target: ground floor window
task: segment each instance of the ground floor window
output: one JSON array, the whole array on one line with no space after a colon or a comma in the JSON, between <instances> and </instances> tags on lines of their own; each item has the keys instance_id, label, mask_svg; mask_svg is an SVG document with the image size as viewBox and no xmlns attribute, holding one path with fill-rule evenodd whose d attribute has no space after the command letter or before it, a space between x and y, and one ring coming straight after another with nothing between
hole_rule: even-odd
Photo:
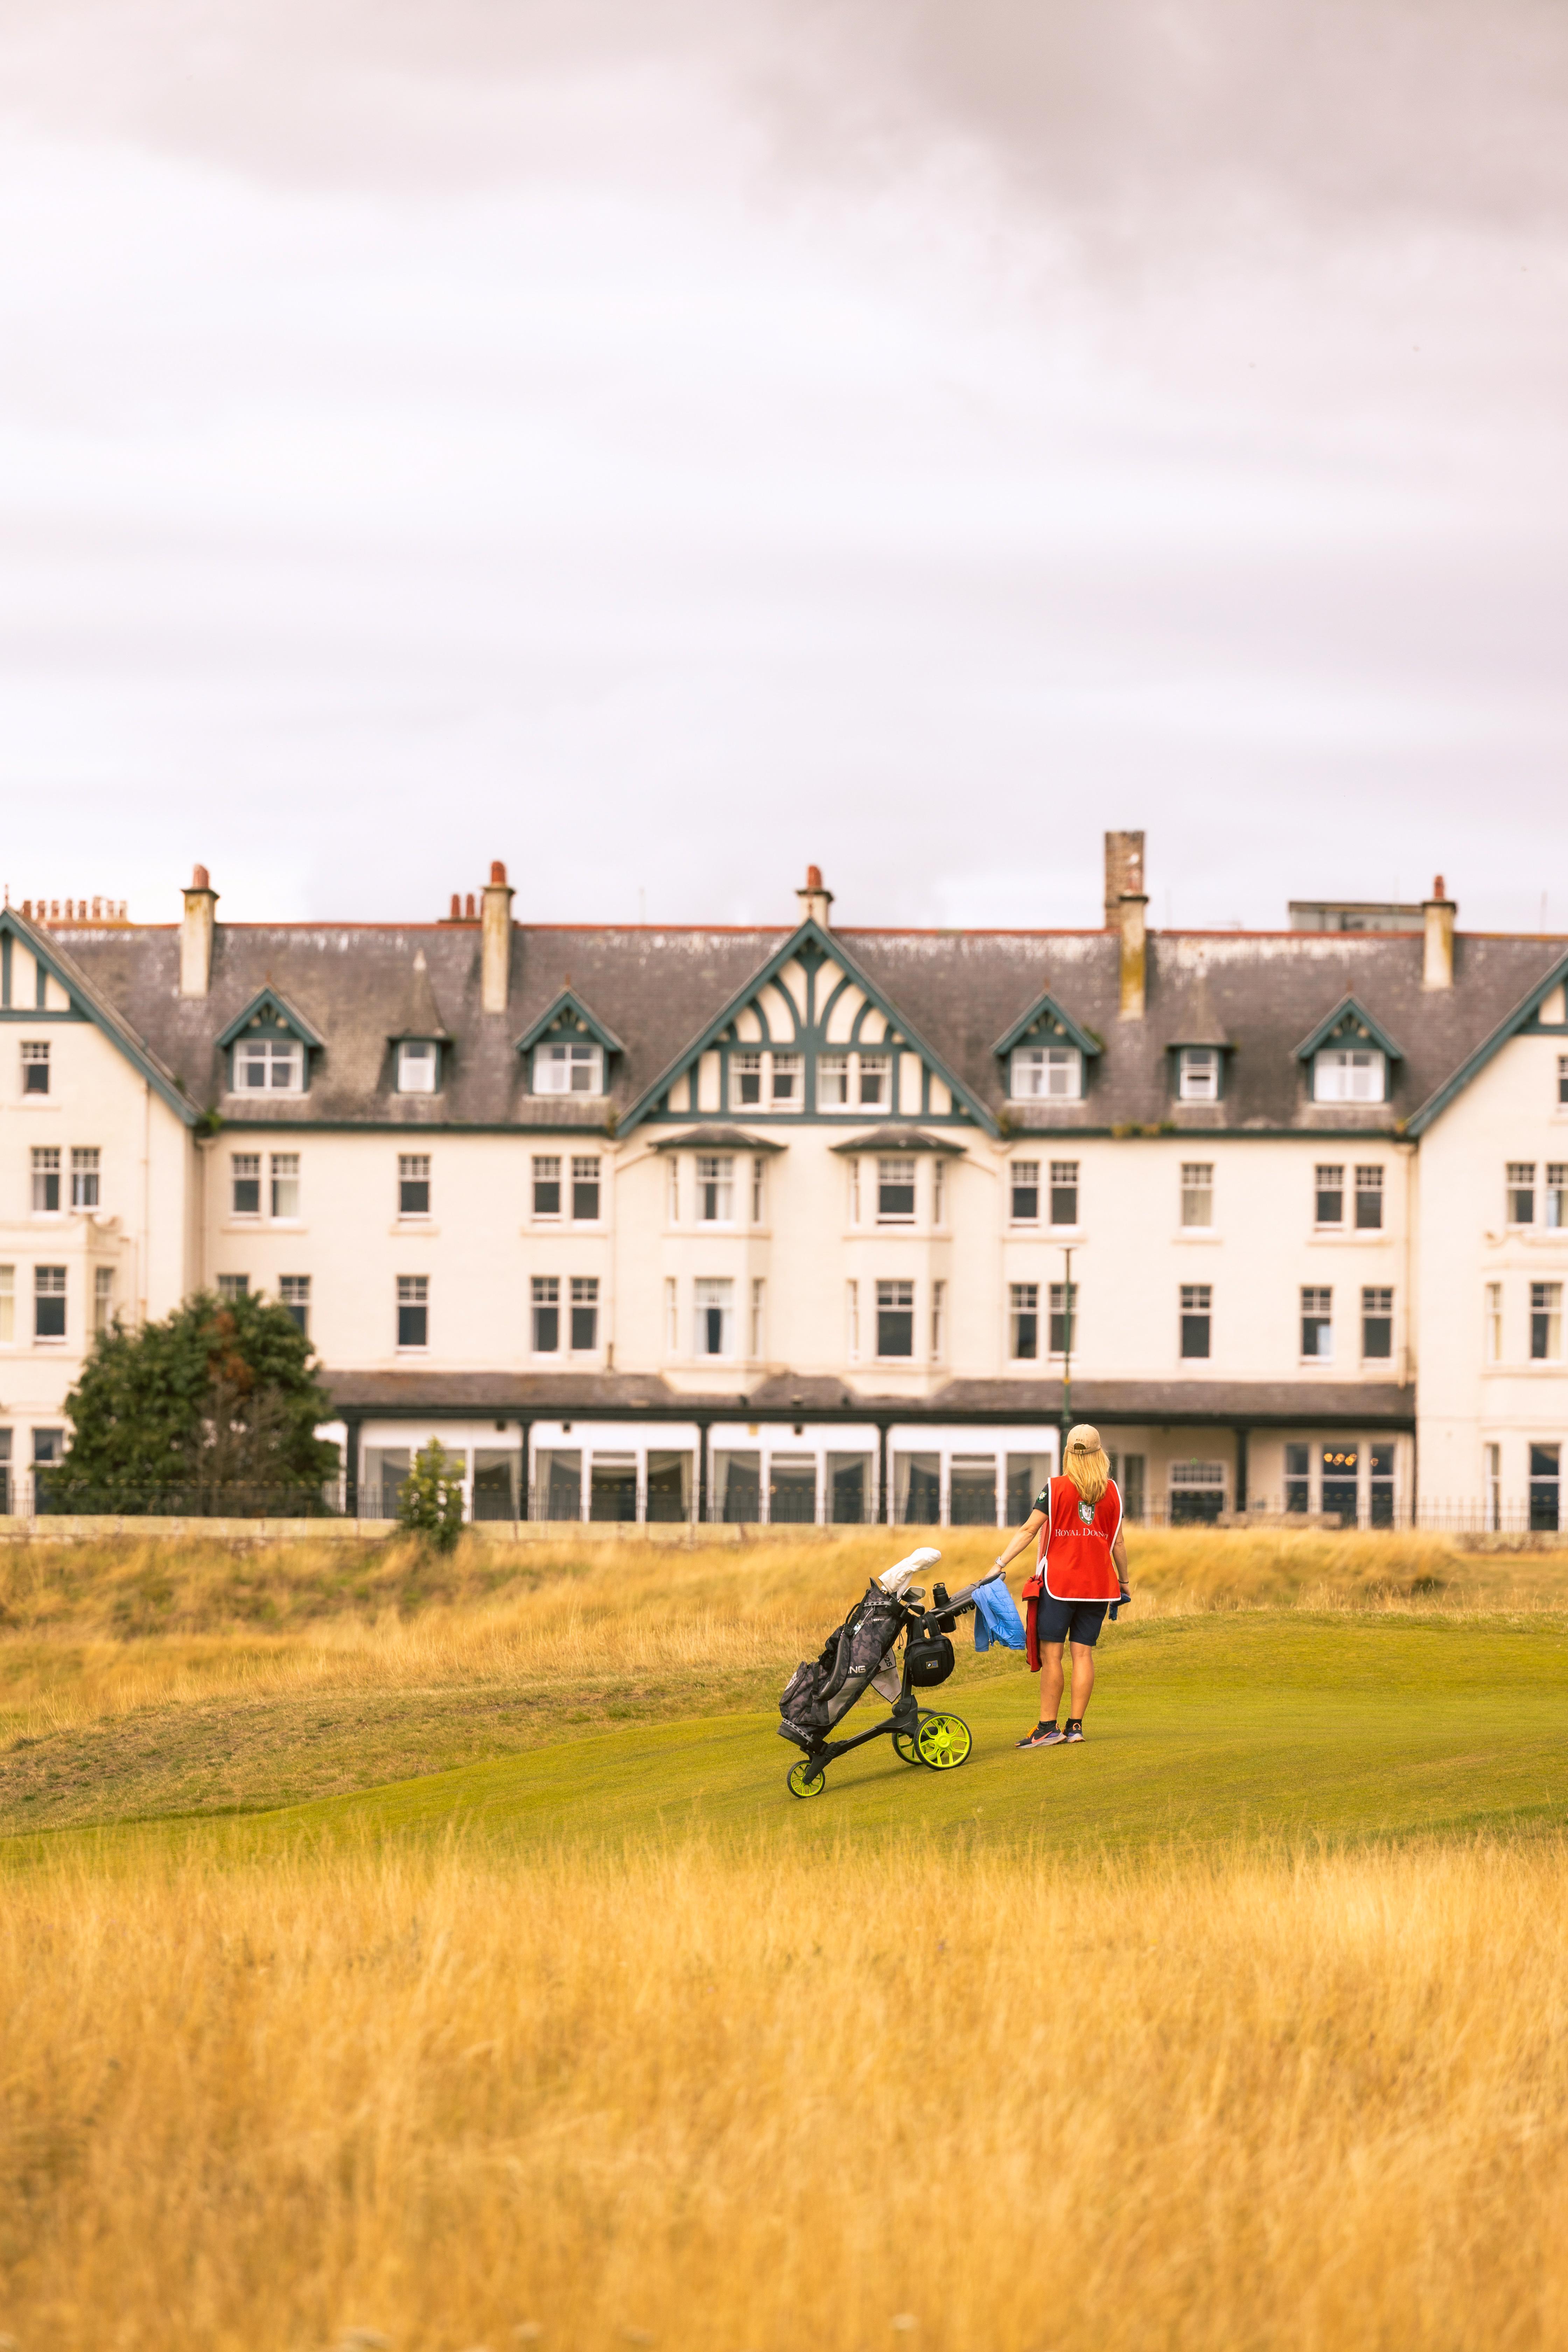
<instances>
[{"instance_id":1,"label":"ground floor window","mask_svg":"<svg viewBox=\"0 0 1568 2352\"><path fill-rule=\"evenodd\" d=\"M1557 1443L1531 1443L1529 1449L1530 1524L1532 1530L1556 1531L1560 1526L1560 1484L1561 1445Z\"/></svg>"},{"instance_id":2,"label":"ground floor window","mask_svg":"<svg viewBox=\"0 0 1568 2352\"><path fill-rule=\"evenodd\" d=\"M893 1458L893 1506L895 1523L906 1526L930 1526L941 1523L941 1456L936 1453L896 1453Z\"/></svg>"},{"instance_id":3,"label":"ground floor window","mask_svg":"<svg viewBox=\"0 0 1568 2352\"><path fill-rule=\"evenodd\" d=\"M1145 1486L1146 1458L1142 1454L1126 1454L1111 1453L1110 1457L1111 1475L1121 1493L1124 1517L1130 1520L1142 1520L1145 1511Z\"/></svg>"},{"instance_id":4,"label":"ground floor window","mask_svg":"<svg viewBox=\"0 0 1568 2352\"><path fill-rule=\"evenodd\" d=\"M1325 1514L1336 1514L1352 1527L1358 1522L1360 1449L1353 1442L1339 1440L1328 1444L1321 1449L1321 1511Z\"/></svg>"},{"instance_id":5,"label":"ground floor window","mask_svg":"<svg viewBox=\"0 0 1568 2352\"><path fill-rule=\"evenodd\" d=\"M1170 1469L1169 1517L1171 1525L1213 1523L1225 1509L1226 1476L1224 1463L1191 1460L1173 1463Z\"/></svg>"},{"instance_id":6,"label":"ground floor window","mask_svg":"<svg viewBox=\"0 0 1568 2352\"><path fill-rule=\"evenodd\" d=\"M1307 1442L1289 1442L1284 1446L1284 1510L1289 1515L1307 1515L1310 1509L1310 1449Z\"/></svg>"}]
</instances>

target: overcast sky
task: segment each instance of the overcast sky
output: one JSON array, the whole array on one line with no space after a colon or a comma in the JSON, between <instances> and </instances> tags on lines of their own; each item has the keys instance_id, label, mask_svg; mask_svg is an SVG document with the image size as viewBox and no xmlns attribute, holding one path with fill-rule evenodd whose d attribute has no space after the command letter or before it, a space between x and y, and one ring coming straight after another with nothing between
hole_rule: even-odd
<instances>
[{"instance_id":1,"label":"overcast sky","mask_svg":"<svg viewBox=\"0 0 1568 2352\"><path fill-rule=\"evenodd\" d=\"M1554 0L0 0L0 866L13 896L124 895L140 919L172 919L193 859L209 864L227 917L432 918L502 856L531 919L784 921L808 858L824 866L844 923L1093 924L1105 827L1144 826L1154 922L1281 924L1291 895L1422 896L1440 867L1470 926L1568 926L1568 11Z\"/></svg>"}]
</instances>

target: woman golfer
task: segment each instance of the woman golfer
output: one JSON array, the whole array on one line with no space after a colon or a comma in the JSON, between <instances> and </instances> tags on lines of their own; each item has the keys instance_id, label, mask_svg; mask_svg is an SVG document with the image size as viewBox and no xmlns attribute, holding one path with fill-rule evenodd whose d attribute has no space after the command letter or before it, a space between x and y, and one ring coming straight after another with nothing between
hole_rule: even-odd
<instances>
[{"instance_id":1,"label":"woman golfer","mask_svg":"<svg viewBox=\"0 0 1568 2352\"><path fill-rule=\"evenodd\" d=\"M1094 1683L1094 1648L1110 1602L1131 1601L1121 1496L1095 1427L1080 1423L1068 1432L1062 1476L1051 1479L1037 1498L1031 1515L995 1563L1002 1570L1038 1534L1037 1571L1022 1588L1026 1605L1026 1644L1029 1665L1041 1673L1040 1721L1019 1748L1041 1748L1082 1741L1084 1717ZM1064 1685L1063 1643L1071 1639L1072 1711L1063 1730L1056 1723Z\"/></svg>"}]
</instances>

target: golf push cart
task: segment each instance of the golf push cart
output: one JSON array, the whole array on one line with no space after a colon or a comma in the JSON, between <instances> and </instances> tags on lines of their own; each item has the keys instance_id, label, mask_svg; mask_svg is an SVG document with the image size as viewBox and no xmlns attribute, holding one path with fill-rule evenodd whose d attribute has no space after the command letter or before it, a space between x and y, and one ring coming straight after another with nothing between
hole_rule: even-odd
<instances>
[{"instance_id":1,"label":"golf push cart","mask_svg":"<svg viewBox=\"0 0 1568 2352\"><path fill-rule=\"evenodd\" d=\"M805 1751L786 1774L786 1785L796 1799L819 1796L826 1789L826 1765L886 1735L903 1761L938 1770L954 1769L968 1759L973 1742L969 1727L958 1715L922 1708L916 1695L944 1684L955 1668L951 1635L959 1616L974 1607L972 1586L951 1597L942 1583L934 1584L929 1609L923 1589L911 1581L916 1572L940 1560L940 1551L923 1547L870 1582L864 1596L827 1640L817 1660L802 1662L781 1696L779 1735ZM892 1703L890 1716L857 1736L838 1739L827 1736L868 1688ZM892 1654L900 1636L906 1636L901 1669Z\"/></svg>"}]
</instances>

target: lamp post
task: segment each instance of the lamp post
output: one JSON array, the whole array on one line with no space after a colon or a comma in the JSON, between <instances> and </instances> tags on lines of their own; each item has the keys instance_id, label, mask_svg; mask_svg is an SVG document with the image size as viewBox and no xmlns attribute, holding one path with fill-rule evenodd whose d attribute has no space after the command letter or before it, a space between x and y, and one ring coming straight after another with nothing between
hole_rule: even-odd
<instances>
[{"instance_id":1,"label":"lamp post","mask_svg":"<svg viewBox=\"0 0 1568 2352\"><path fill-rule=\"evenodd\" d=\"M1072 1279L1072 1247L1067 1244L1064 1248L1063 1322L1063 1389L1062 1423L1058 1475L1065 1473L1065 1455L1068 1435L1072 1425L1071 1395L1071 1366L1074 1317L1074 1292Z\"/></svg>"}]
</instances>

